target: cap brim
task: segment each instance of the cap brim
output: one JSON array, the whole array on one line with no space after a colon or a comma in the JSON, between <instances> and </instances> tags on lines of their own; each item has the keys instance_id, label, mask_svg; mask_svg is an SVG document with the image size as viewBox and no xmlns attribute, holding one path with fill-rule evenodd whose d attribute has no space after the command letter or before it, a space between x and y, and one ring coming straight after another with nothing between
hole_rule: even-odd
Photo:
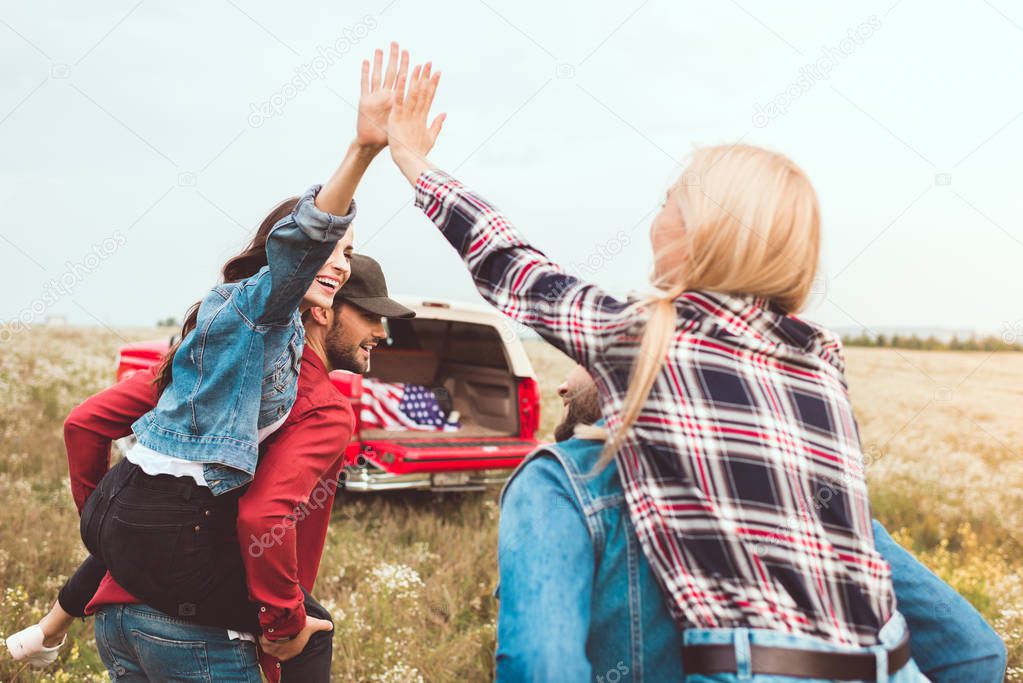
<instances>
[{"instance_id":1,"label":"cap brim","mask_svg":"<svg viewBox=\"0 0 1023 683\"><path fill-rule=\"evenodd\" d=\"M389 318L410 318L415 317L416 313L407 307L388 297L374 297L354 298L341 296L343 300L371 313Z\"/></svg>"}]
</instances>

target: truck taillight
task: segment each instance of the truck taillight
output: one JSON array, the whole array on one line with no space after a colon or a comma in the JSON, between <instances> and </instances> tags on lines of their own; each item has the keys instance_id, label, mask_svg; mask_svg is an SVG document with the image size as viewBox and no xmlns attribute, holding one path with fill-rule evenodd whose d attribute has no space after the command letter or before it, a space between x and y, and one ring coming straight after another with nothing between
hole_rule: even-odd
<instances>
[{"instance_id":1,"label":"truck taillight","mask_svg":"<svg viewBox=\"0 0 1023 683\"><path fill-rule=\"evenodd\" d=\"M532 378L519 378L518 383L518 392L520 427L520 438L527 439L533 439L539 427L540 415L540 393L537 381Z\"/></svg>"},{"instance_id":2,"label":"truck taillight","mask_svg":"<svg viewBox=\"0 0 1023 683\"><path fill-rule=\"evenodd\" d=\"M362 376L350 372L337 370L330 373L330 379L334 386L346 397L353 402L361 398L363 391Z\"/></svg>"},{"instance_id":3,"label":"truck taillight","mask_svg":"<svg viewBox=\"0 0 1023 683\"><path fill-rule=\"evenodd\" d=\"M355 417L355 422L353 434L356 439L362 428L361 421L361 399L363 392L362 376L345 371L336 370L330 373L329 377L333 385L348 399L350 404L354 411Z\"/></svg>"},{"instance_id":4,"label":"truck taillight","mask_svg":"<svg viewBox=\"0 0 1023 683\"><path fill-rule=\"evenodd\" d=\"M135 373L137 370L133 369L126 361L122 353L118 351L115 368L115 381L120 382L126 379Z\"/></svg>"}]
</instances>

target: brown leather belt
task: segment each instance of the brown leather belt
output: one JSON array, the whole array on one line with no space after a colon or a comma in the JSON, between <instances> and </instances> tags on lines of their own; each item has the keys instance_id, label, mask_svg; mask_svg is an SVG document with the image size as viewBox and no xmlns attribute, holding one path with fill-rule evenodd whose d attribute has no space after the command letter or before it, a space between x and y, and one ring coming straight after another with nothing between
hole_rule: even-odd
<instances>
[{"instance_id":1,"label":"brown leather belt","mask_svg":"<svg viewBox=\"0 0 1023 683\"><path fill-rule=\"evenodd\" d=\"M875 655L871 653L853 653L829 652L766 646L751 644L751 674L775 675L802 678L814 678L847 681L875 681L877 669ZM692 645L683 647L683 666L686 674L738 673L734 644ZM888 674L892 675L903 667L911 658L908 633L896 646L888 651Z\"/></svg>"}]
</instances>

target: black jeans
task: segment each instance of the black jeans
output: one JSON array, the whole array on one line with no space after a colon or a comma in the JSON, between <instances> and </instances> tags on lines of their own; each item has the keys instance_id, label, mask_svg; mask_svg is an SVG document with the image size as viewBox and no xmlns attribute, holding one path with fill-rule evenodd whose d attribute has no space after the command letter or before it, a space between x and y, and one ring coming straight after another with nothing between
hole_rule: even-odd
<instances>
[{"instance_id":1,"label":"black jeans","mask_svg":"<svg viewBox=\"0 0 1023 683\"><path fill-rule=\"evenodd\" d=\"M76 571L67 581L61 589L58 596L58 602L64 611L76 617L85 617L85 608L96 592L106 572L106 566L99 560L90 554Z\"/></svg>"},{"instance_id":2,"label":"black jeans","mask_svg":"<svg viewBox=\"0 0 1023 683\"><path fill-rule=\"evenodd\" d=\"M257 606L249 601L244 566L236 534L238 493L216 496L189 478L146 474L130 461L122 460L107 473L82 509L81 536L91 554L61 590L59 602L68 613L81 615L107 569L119 585L143 602L167 614L197 623L260 634ZM332 632L320 632L311 637L302 654L282 664L282 681L328 681L332 651ZM304 590L307 615L330 620L330 614Z\"/></svg>"}]
</instances>

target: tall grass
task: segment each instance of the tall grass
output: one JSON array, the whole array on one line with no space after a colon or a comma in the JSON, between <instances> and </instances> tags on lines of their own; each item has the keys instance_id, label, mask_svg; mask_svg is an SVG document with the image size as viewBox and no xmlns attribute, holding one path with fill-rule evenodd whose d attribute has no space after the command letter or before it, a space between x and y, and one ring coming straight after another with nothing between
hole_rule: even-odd
<instances>
[{"instance_id":1,"label":"tall grass","mask_svg":"<svg viewBox=\"0 0 1023 683\"><path fill-rule=\"evenodd\" d=\"M898 541L973 603L1003 637L1009 653L1008 681L1023 681L1023 438L1023 354L949 351L931 352L890 349L847 349L849 382L868 465L868 476L874 513L894 534Z\"/></svg>"},{"instance_id":2,"label":"tall grass","mask_svg":"<svg viewBox=\"0 0 1023 683\"><path fill-rule=\"evenodd\" d=\"M909 352L887 349L850 349L850 383L867 454L876 513L901 541L974 603L999 629L1010 647L1010 681L1023 681L1023 589L1020 585L1023 471L1019 453L1023 439L1023 392L1023 355ZM492 678L497 602L492 596L496 581L497 492L456 496L343 494L337 503L314 594L330 609L336 621L334 679L345 681L483 681ZM77 534L77 518L69 492L60 423L75 403L111 382L115 349L125 341L163 335L164 330L95 330L42 328L22 332L0 347L0 612L0 635L8 634L41 617L61 584L85 554ZM22 671L7 657L0 658L0 680L106 681L88 622L77 624L58 664L40 676ZM544 402L541 433L549 436L561 407L553 391L572 363L539 341L526 344L539 378Z\"/></svg>"}]
</instances>

